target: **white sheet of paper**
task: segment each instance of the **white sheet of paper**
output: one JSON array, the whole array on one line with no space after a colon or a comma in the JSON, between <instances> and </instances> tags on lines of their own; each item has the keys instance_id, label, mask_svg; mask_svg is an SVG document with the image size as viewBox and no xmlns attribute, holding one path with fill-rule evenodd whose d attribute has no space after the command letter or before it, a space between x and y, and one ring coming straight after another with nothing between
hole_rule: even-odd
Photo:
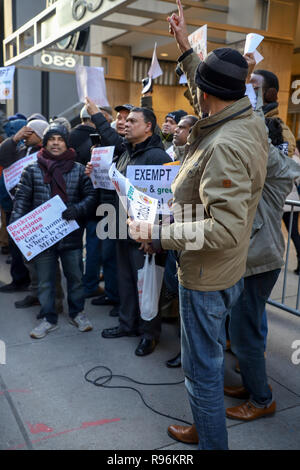
<instances>
[{"instance_id":1,"label":"white sheet of paper","mask_svg":"<svg viewBox=\"0 0 300 470\"><path fill-rule=\"evenodd\" d=\"M85 102L85 98L88 97L93 101L99 106L110 106L107 99L106 86L104 74L104 69L101 67L92 67L77 65L76 68L76 78L79 101L83 103Z\"/></svg>"},{"instance_id":2,"label":"white sheet of paper","mask_svg":"<svg viewBox=\"0 0 300 470\"><path fill-rule=\"evenodd\" d=\"M127 177L137 190L141 191L149 196L158 200L158 212L162 214L169 215L171 214L173 199L173 195L171 186L180 169L180 165L176 166L160 165L152 166L148 165L140 166L129 165L127 168Z\"/></svg>"},{"instance_id":3,"label":"white sheet of paper","mask_svg":"<svg viewBox=\"0 0 300 470\"><path fill-rule=\"evenodd\" d=\"M9 225L7 228L9 234L25 257L29 261L39 254L46 250L57 243L79 227L76 221L67 221L62 219L61 214L67 208L59 196L54 197L15 222Z\"/></svg>"},{"instance_id":4,"label":"white sheet of paper","mask_svg":"<svg viewBox=\"0 0 300 470\"><path fill-rule=\"evenodd\" d=\"M93 170L90 176L93 185L95 189L99 188L111 190L115 189L109 177L109 170L112 164L113 157L115 148L113 145L109 147L98 147L92 150L91 162L93 166Z\"/></svg>"},{"instance_id":5,"label":"white sheet of paper","mask_svg":"<svg viewBox=\"0 0 300 470\"><path fill-rule=\"evenodd\" d=\"M181 75L179 80L179 84L186 84L188 83L187 78L185 74Z\"/></svg>"},{"instance_id":6,"label":"white sheet of paper","mask_svg":"<svg viewBox=\"0 0 300 470\"><path fill-rule=\"evenodd\" d=\"M256 65L260 63L260 62L264 60L264 57L256 50L255 52L254 50L253 56L254 54L254 58L256 62Z\"/></svg>"},{"instance_id":7,"label":"white sheet of paper","mask_svg":"<svg viewBox=\"0 0 300 470\"><path fill-rule=\"evenodd\" d=\"M153 79L155 79L164 74L159 64L157 57L157 43L155 43L152 60L151 66L148 72L148 76Z\"/></svg>"},{"instance_id":8,"label":"white sheet of paper","mask_svg":"<svg viewBox=\"0 0 300 470\"><path fill-rule=\"evenodd\" d=\"M8 100L13 98L13 88L14 80L15 66L11 66L7 67L0 67L0 100Z\"/></svg>"},{"instance_id":9,"label":"white sheet of paper","mask_svg":"<svg viewBox=\"0 0 300 470\"><path fill-rule=\"evenodd\" d=\"M191 47L200 58L202 61L206 58L207 54L207 25L204 25L198 29L188 37Z\"/></svg>"},{"instance_id":10,"label":"white sheet of paper","mask_svg":"<svg viewBox=\"0 0 300 470\"><path fill-rule=\"evenodd\" d=\"M176 156L174 150L174 146L172 145L173 146L169 147L170 148L166 150L166 152L172 159L174 161Z\"/></svg>"},{"instance_id":11,"label":"white sheet of paper","mask_svg":"<svg viewBox=\"0 0 300 470\"><path fill-rule=\"evenodd\" d=\"M246 84L246 91L245 95L248 96L254 110L256 108L257 98L257 97L252 84Z\"/></svg>"},{"instance_id":12,"label":"white sheet of paper","mask_svg":"<svg viewBox=\"0 0 300 470\"><path fill-rule=\"evenodd\" d=\"M130 216L137 222L146 222L150 224L154 224L156 217L158 205L158 200L148 196L134 187L128 178L124 177L116 168L115 163L111 167L109 174L113 184L123 205Z\"/></svg>"},{"instance_id":13,"label":"white sheet of paper","mask_svg":"<svg viewBox=\"0 0 300 470\"><path fill-rule=\"evenodd\" d=\"M19 160L7 168L3 170L4 183L7 191L10 195L10 190L17 186L20 181L21 177L23 171L28 165L37 161L37 156L38 152L27 156Z\"/></svg>"},{"instance_id":14,"label":"white sheet of paper","mask_svg":"<svg viewBox=\"0 0 300 470\"><path fill-rule=\"evenodd\" d=\"M250 53L254 53L254 52L264 39L264 36L257 34L253 33L249 33L246 37L246 41L245 45L244 54Z\"/></svg>"}]
</instances>

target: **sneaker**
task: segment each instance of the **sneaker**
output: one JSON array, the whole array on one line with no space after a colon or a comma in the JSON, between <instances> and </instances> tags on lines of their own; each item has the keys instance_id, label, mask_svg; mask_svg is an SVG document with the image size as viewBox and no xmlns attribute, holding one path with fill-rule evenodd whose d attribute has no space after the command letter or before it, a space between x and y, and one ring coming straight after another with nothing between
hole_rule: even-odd
<instances>
[{"instance_id":1,"label":"sneaker","mask_svg":"<svg viewBox=\"0 0 300 470\"><path fill-rule=\"evenodd\" d=\"M69 321L72 325L76 326L79 330L79 331L84 332L90 331L94 328L93 327L88 318L84 313L79 313L74 319L70 318Z\"/></svg>"},{"instance_id":2,"label":"sneaker","mask_svg":"<svg viewBox=\"0 0 300 470\"><path fill-rule=\"evenodd\" d=\"M49 323L45 318L38 326L31 331L30 335L31 337L36 339L40 339L44 337L50 332L55 330L58 329L58 325Z\"/></svg>"}]
</instances>

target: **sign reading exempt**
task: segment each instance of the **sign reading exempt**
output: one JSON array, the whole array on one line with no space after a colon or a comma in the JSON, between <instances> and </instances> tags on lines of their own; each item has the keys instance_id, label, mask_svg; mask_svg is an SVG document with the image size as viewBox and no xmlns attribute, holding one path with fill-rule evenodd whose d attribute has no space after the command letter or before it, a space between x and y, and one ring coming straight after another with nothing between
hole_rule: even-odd
<instances>
[{"instance_id":1,"label":"sign reading exempt","mask_svg":"<svg viewBox=\"0 0 300 470\"><path fill-rule=\"evenodd\" d=\"M57 243L69 234L79 228L77 221L67 221L62 219L61 214L67 208L59 196L56 196L7 227L8 232L28 262L39 254Z\"/></svg>"}]
</instances>

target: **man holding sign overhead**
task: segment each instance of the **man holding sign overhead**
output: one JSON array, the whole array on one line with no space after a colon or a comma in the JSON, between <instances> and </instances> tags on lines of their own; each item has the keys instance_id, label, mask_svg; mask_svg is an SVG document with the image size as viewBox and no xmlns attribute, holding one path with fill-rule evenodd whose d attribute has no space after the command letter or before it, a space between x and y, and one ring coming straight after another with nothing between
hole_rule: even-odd
<instances>
[{"instance_id":1,"label":"man holding sign overhead","mask_svg":"<svg viewBox=\"0 0 300 470\"><path fill-rule=\"evenodd\" d=\"M52 246L39 254L34 259L38 277L38 295L41 306L41 313L44 317L43 321L31 332L30 336L38 340L57 328L57 314L55 308L55 279L57 259L61 259L64 273L67 280L68 299L70 322L83 332L91 330L92 326L83 311L85 299L82 278L83 273L82 256L82 247L83 225L84 219L92 215L96 205L96 195L89 178L84 173L84 166L75 162L76 152L68 146L69 135L67 130L64 126L53 123L46 129L43 139L43 147L39 153L37 162L30 165L24 170L16 193L15 202L11 222L15 222L28 213L58 195L68 208L62 213L62 218L66 221L71 221L76 219L80 227Z\"/></svg>"}]
</instances>

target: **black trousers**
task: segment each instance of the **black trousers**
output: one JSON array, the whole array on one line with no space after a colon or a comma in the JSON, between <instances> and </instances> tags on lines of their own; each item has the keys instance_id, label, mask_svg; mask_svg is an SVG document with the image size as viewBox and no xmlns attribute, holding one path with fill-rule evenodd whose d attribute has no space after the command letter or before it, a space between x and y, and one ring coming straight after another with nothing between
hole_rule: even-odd
<instances>
[{"instance_id":1,"label":"black trousers","mask_svg":"<svg viewBox=\"0 0 300 470\"><path fill-rule=\"evenodd\" d=\"M139 331L144 338L158 340L161 332L161 319L159 314L152 320L148 322L141 319L139 305L137 284L138 278L138 270L144 266L145 257L144 252L139 250L140 245L130 240L117 240L117 257L118 279L120 302L120 310L119 317L120 327L126 331ZM156 256L156 263L163 266L164 259L159 259L159 256Z\"/></svg>"}]
</instances>

